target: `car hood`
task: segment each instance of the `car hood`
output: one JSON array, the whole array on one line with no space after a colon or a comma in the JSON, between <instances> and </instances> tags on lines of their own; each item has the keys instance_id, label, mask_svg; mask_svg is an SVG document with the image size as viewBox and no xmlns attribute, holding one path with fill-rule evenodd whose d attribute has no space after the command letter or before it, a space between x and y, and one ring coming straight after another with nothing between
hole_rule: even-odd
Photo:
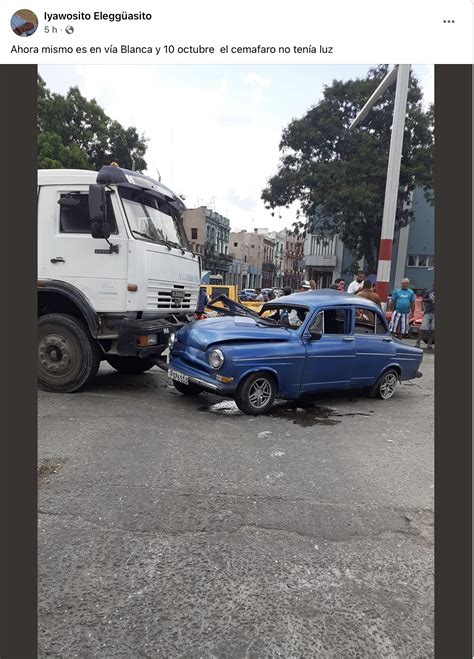
<instances>
[{"instance_id":1,"label":"car hood","mask_svg":"<svg viewBox=\"0 0 474 659\"><path fill-rule=\"evenodd\" d=\"M177 335L178 342L203 350L207 349L209 345L216 343L223 343L237 341L288 341L291 337L290 330L280 327L267 327L259 324L253 318L242 316L224 316L191 322L180 330Z\"/></svg>"}]
</instances>

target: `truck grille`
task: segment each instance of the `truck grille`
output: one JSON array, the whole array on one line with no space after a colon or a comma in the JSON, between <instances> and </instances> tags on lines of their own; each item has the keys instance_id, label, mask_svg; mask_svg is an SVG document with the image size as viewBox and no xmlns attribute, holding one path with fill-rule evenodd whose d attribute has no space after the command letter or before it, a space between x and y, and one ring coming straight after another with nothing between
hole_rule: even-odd
<instances>
[{"instance_id":1,"label":"truck grille","mask_svg":"<svg viewBox=\"0 0 474 659\"><path fill-rule=\"evenodd\" d=\"M184 288L175 288L166 290L157 286L150 285L148 288L147 297L147 309L155 309L177 311L182 310L189 311L195 308L195 302L193 305L192 294L184 290Z\"/></svg>"}]
</instances>

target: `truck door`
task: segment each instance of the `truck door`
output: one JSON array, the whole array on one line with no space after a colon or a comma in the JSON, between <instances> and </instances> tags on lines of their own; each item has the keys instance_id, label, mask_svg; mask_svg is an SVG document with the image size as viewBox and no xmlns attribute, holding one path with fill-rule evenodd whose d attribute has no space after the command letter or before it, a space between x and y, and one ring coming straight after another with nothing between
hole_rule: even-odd
<instances>
[{"instance_id":1,"label":"truck door","mask_svg":"<svg viewBox=\"0 0 474 659\"><path fill-rule=\"evenodd\" d=\"M88 207L88 185L71 185L60 186L41 186L39 198L39 231L40 235L39 266L39 277L64 281L80 289L87 297L97 312L124 312L127 307L127 283L128 241L116 193L107 191L107 216L112 228L110 242L118 247L118 253L108 253L110 247L105 240L92 238L90 231L90 219ZM57 203L62 196L70 197L78 203L71 205L64 205Z\"/></svg>"}]
</instances>

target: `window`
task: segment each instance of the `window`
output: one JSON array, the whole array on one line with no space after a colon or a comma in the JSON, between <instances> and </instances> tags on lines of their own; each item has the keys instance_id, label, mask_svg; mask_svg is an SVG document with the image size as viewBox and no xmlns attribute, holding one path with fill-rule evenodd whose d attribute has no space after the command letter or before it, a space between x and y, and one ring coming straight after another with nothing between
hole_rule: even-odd
<instances>
[{"instance_id":1,"label":"window","mask_svg":"<svg viewBox=\"0 0 474 659\"><path fill-rule=\"evenodd\" d=\"M238 247L238 243L236 242L234 242L234 247Z\"/></svg>"},{"instance_id":2,"label":"window","mask_svg":"<svg viewBox=\"0 0 474 659\"><path fill-rule=\"evenodd\" d=\"M407 267L434 267L434 255L409 255L407 261Z\"/></svg>"},{"instance_id":3,"label":"window","mask_svg":"<svg viewBox=\"0 0 474 659\"><path fill-rule=\"evenodd\" d=\"M198 233L197 228L191 228L191 239L196 240L198 237Z\"/></svg>"},{"instance_id":4,"label":"window","mask_svg":"<svg viewBox=\"0 0 474 659\"><path fill-rule=\"evenodd\" d=\"M91 228L91 224L89 210L89 198L88 193L72 192L61 194L61 198L66 197L76 199L78 203L75 205L60 205L60 233L69 233L90 234ZM109 192L106 197L107 201L106 207L107 209L107 219L111 227L111 234L117 234L118 232L115 217L111 201L111 196Z\"/></svg>"},{"instance_id":5,"label":"window","mask_svg":"<svg viewBox=\"0 0 474 659\"><path fill-rule=\"evenodd\" d=\"M256 246L252 244L251 247L251 249L254 249L255 247Z\"/></svg>"},{"instance_id":6,"label":"window","mask_svg":"<svg viewBox=\"0 0 474 659\"><path fill-rule=\"evenodd\" d=\"M363 308L355 308L355 334L375 334L375 314L373 311Z\"/></svg>"},{"instance_id":7,"label":"window","mask_svg":"<svg viewBox=\"0 0 474 659\"><path fill-rule=\"evenodd\" d=\"M375 314L376 322L375 329L375 333L378 334L386 334L387 330L382 318L379 314Z\"/></svg>"},{"instance_id":8,"label":"window","mask_svg":"<svg viewBox=\"0 0 474 659\"><path fill-rule=\"evenodd\" d=\"M311 326L310 331L315 332L319 331L326 335L345 334L349 334L349 310L342 308L334 308L330 309L327 309L319 313Z\"/></svg>"}]
</instances>

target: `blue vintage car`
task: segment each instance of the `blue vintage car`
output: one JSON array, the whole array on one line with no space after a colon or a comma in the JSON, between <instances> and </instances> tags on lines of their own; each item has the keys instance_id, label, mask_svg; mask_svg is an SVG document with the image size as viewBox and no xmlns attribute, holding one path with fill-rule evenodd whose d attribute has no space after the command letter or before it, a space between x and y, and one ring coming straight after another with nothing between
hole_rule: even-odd
<instances>
[{"instance_id":1,"label":"blue vintage car","mask_svg":"<svg viewBox=\"0 0 474 659\"><path fill-rule=\"evenodd\" d=\"M204 390L235 398L238 407L245 413L254 415L268 412L276 398L295 399L305 393L365 387L371 395L386 400L393 396L398 381L421 377L419 370L423 354L422 350L405 344L391 336L382 310L372 302L354 295L327 289L281 297L264 305L259 315L229 300L225 309L217 308L224 315L188 324L170 338L169 375L177 390L186 395L195 395Z\"/></svg>"}]
</instances>

